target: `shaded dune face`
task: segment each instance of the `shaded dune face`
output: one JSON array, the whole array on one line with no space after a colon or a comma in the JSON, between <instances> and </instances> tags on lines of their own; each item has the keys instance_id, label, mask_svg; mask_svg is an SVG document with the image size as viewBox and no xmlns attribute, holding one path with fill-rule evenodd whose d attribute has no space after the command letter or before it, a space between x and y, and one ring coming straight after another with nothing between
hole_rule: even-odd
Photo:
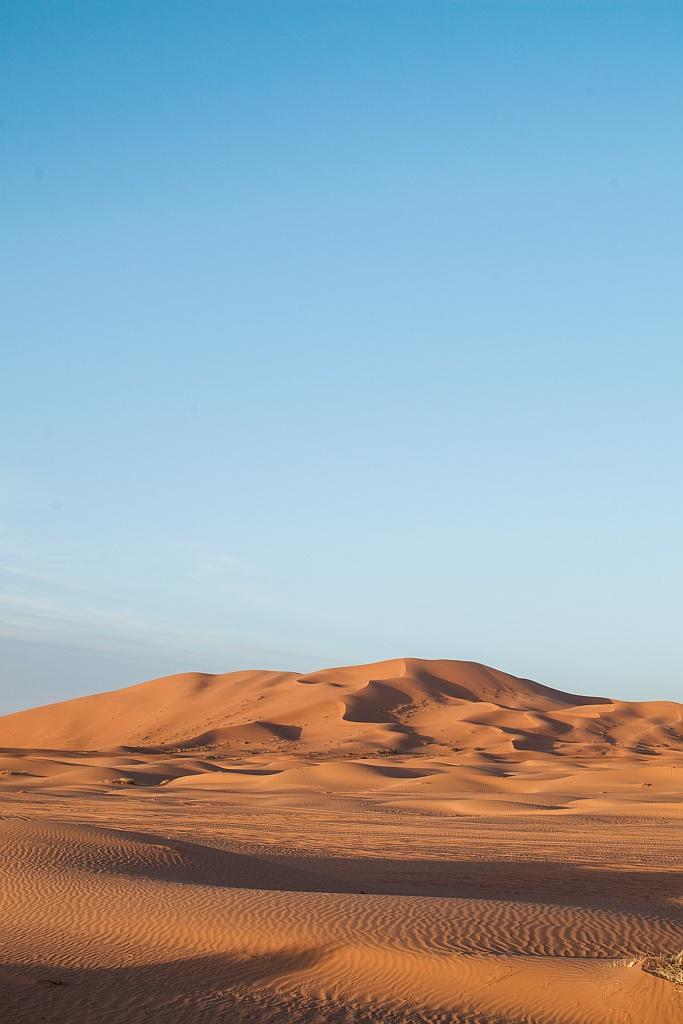
<instances>
[{"instance_id":1,"label":"shaded dune face","mask_svg":"<svg viewBox=\"0 0 683 1024\"><path fill-rule=\"evenodd\" d=\"M673 702L628 702L570 694L472 662L439 660L398 659L376 664L328 669L302 676L289 672L246 671L217 675L191 673L154 680L131 687L0 717L0 744L4 749L194 751L227 754L247 752L308 752L323 755L460 751L485 752L498 756L523 752L611 754L627 751L650 753L674 748L681 743L681 708Z\"/></svg>"},{"instance_id":2,"label":"shaded dune face","mask_svg":"<svg viewBox=\"0 0 683 1024\"><path fill-rule=\"evenodd\" d=\"M147 835L128 831L97 828L47 820L37 822L18 819L0 819L0 856L9 867L8 877L19 879L77 873L84 879L98 874L220 888L315 891L323 887L317 874L258 857L155 837L152 843Z\"/></svg>"}]
</instances>

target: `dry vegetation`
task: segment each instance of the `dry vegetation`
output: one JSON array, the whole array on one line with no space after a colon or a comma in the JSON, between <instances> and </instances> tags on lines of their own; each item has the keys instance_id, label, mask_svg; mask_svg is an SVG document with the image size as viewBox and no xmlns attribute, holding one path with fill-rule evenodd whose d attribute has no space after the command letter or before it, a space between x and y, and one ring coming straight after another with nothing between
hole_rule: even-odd
<instances>
[{"instance_id":1,"label":"dry vegetation","mask_svg":"<svg viewBox=\"0 0 683 1024\"><path fill-rule=\"evenodd\" d=\"M683 951L670 955L648 956L641 961L643 969L650 973L676 984L683 985Z\"/></svg>"}]
</instances>

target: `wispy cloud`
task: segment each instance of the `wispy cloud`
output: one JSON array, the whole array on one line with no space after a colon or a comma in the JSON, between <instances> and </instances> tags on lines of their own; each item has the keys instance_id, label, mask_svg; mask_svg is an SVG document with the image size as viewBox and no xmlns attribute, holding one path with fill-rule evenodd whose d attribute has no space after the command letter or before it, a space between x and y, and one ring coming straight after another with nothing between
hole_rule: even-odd
<instances>
[{"instance_id":1,"label":"wispy cloud","mask_svg":"<svg viewBox=\"0 0 683 1024\"><path fill-rule=\"evenodd\" d=\"M146 622L131 613L120 612L89 606L67 605L46 597L37 597L14 593L0 594L0 607L2 611L0 622L0 635L37 640L48 637L52 643L60 638L73 639L74 633L100 647L115 643L143 641L167 644L175 640L174 647L178 641L177 634Z\"/></svg>"},{"instance_id":2,"label":"wispy cloud","mask_svg":"<svg viewBox=\"0 0 683 1024\"><path fill-rule=\"evenodd\" d=\"M47 598L5 593L0 595L0 637L33 645L44 644L129 657L143 654L171 654L178 659L179 668L188 665L200 667L209 662L217 665L217 670L258 665L276 668L297 668L290 651L264 648L235 633L228 625L223 632L194 630L187 632L133 613L79 605L67 605Z\"/></svg>"},{"instance_id":3,"label":"wispy cloud","mask_svg":"<svg viewBox=\"0 0 683 1024\"><path fill-rule=\"evenodd\" d=\"M87 546L73 545L56 553L6 543L0 539L0 638L24 645L69 649L101 655L168 662L169 658L180 667L215 666L214 670L253 666L304 669L309 661L287 646L287 624L276 625L274 645L264 648L252 622L245 630L245 607L256 609L256 616L263 619L263 630L273 637L273 622L261 611L259 591L264 587L257 570L233 553L197 543L160 546L146 562L135 566L138 573L136 588L130 589L128 566L105 577L98 576L95 590L93 575L86 572L90 563ZM183 600L169 600L165 584L167 564L173 565L176 587L181 589Z\"/></svg>"},{"instance_id":4,"label":"wispy cloud","mask_svg":"<svg viewBox=\"0 0 683 1024\"><path fill-rule=\"evenodd\" d=\"M22 567L7 565L0 565L0 574L32 580L43 583L47 583L54 586L64 586L63 581L38 571Z\"/></svg>"}]
</instances>

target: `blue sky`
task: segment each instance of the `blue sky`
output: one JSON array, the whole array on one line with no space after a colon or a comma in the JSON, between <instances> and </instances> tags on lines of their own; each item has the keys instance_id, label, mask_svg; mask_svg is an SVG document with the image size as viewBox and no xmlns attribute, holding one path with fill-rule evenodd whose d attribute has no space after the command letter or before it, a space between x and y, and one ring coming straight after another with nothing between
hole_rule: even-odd
<instances>
[{"instance_id":1,"label":"blue sky","mask_svg":"<svg viewBox=\"0 0 683 1024\"><path fill-rule=\"evenodd\" d=\"M1 394L0 535L0 712L178 671L265 667L302 669L406 655L476 659L571 690L636 698L681 697L682 495L681 469L683 78L680 49L683 12L679 3L451 2L31 2L5 0L0 9Z\"/></svg>"}]
</instances>

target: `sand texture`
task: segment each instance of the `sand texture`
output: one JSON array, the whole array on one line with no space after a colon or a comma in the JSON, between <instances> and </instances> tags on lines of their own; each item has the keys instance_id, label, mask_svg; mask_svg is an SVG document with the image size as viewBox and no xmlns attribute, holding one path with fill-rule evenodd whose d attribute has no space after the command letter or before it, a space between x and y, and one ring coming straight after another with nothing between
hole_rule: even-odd
<instances>
[{"instance_id":1,"label":"sand texture","mask_svg":"<svg viewBox=\"0 0 683 1024\"><path fill-rule=\"evenodd\" d=\"M683 706L673 702L630 702L565 693L470 662L399 660L308 674L255 671L222 675L184 674L0 718L0 1024L287 1024L608 1024L682 1024L683 987L650 972L645 956L683 950L682 832Z\"/></svg>"}]
</instances>

